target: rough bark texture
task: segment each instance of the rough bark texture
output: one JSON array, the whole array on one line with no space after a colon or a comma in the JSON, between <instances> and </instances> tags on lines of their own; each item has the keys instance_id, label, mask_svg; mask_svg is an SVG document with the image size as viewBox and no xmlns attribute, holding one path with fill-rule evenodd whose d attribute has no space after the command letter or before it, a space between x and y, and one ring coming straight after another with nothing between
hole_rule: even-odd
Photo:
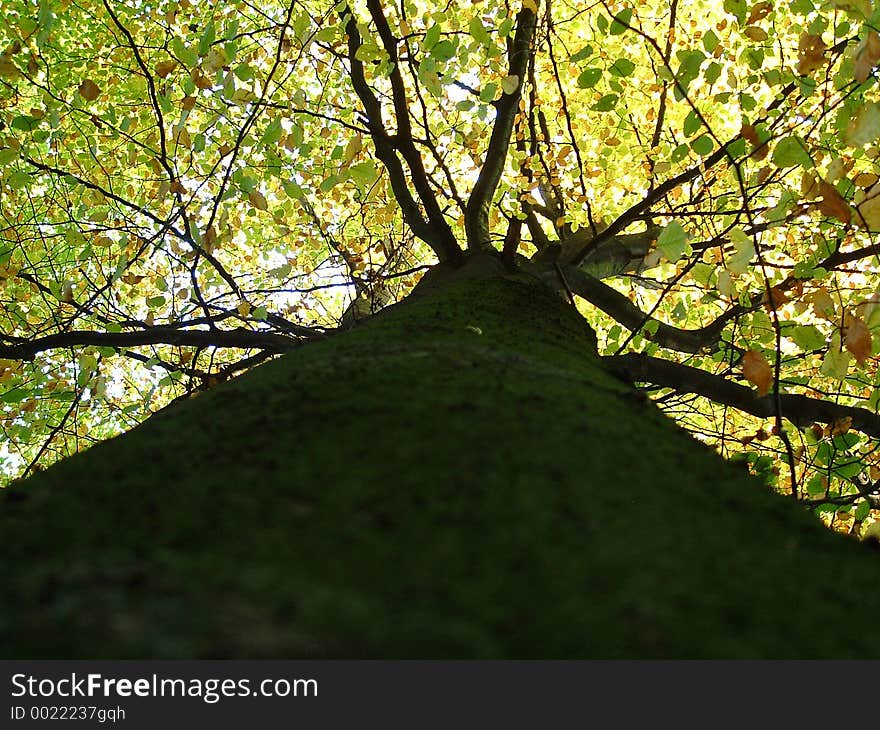
<instances>
[{"instance_id":1,"label":"rough bark texture","mask_svg":"<svg viewBox=\"0 0 880 730\"><path fill-rule=\"evenodd\" d=\"M465 279L398 305L346 334L306 347L149 420L132 432L92 449L8 490L0 505L1 563L0 645L6 657L837 657L880 656L878 633L880 560L870 549L826 532L813 518L695 442L598 364L587 327L570 306L522 278Z\"/></svg>"}]
</instances>

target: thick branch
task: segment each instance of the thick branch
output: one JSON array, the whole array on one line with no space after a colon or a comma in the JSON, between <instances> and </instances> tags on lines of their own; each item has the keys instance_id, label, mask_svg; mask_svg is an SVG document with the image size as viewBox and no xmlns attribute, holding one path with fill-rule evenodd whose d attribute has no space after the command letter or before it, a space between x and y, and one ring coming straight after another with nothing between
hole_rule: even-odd
<instances>
[{"instance_id":1,"label":"thick branch","mask_svg":"<svg viewBox=\"0 0 880 730\"><path fill-rule=\"evenodd\" d=\"M517 86L513 93L504 93L496 103L496 117L482 168L467 203L465 222L468 249L487 248L490 244L489 215L492 200L503 171L515 117L518 110L523 82L526 73L532 40L536 25L536 15L532 10L524 8L517 14L517 28L509 55L508 76L517 78Z\"/></svg>"},{"instance_id":2,"label":"thick branch","mask_svg":"<svg viewBox=\"0 0 880 730\"><path fill-rule=\"evenodd\" d=\"M650 383L659 386L667 387L679 392L699 395L758 417L771 418L777 414L777 404L773 394L758 397L754 390L697 368L635 353L603 358L612 369L634 381ZM828 424L844 418L851 418L851 428L873 437L880 437L880 416L866 409L836 404L827 400L811 398L803 395L781 393L778 398L782 416L798 427L806 427L816 422Z\"/></svg>"},{"instance_id":3,"label":"thick branch","mask_svg":"<svg viewBox=\"0 0 880 730\"><path fill-rule=\"evenodd\" d=\"M299 342L288 337L274 333L254 331L241 328L233 330L183 330L165 327L157 327L141 331L117 333L90 331L70 331L8 345L0 345L0 358L19 360L31 360L40 352L67 347L86 346L127 347L164 344L181 346L224 347L267 350L280 353L293 349Z\"/></svg>"},{"instance_id":4,"label":"thick branch","mask_svg":"<svg viewBox=\"0 0 880 730\"><path fill-rule=\"evenodd\" d=\"M402 155L410 170L412 183L427 214L429 224L433 226L443 239L454 242L454 234L445 219L429 182L422 158L414 144L406 89L400 69L397 48L397 41L392 32L383 11L380 0L367 0L367 6L392 65L390 76L397 130L392 142Z\"/></svg>"},{"instance_id":5,"label":"thick branch","mask_svg":"<svg viewBox=\"0 0 880 730\"><path fill-rule=\"evenodd\" d=\"M362 41L355 17L349 7L345 6L342 11L348 43L348 53L353 87L364 108L377 156L387 169L392 189L405 221L414 234L432 248L441 261L460 261L462 252L444 219L441 227L435 221L426 221L407 184L407 177L396 151L395 144L384 127L381 104L366 79L362 62L356 57Z\"/></svg>"},{"instance_id":6,"label":"thick branch","mask_svg":"<svg viewBox=\"0 0 880 730\"><path fill-rule=\"evenodd\" d=\"M563 268L564 275L573 292L596 306L624 326L631 330L639 330L642 336L667 348L682 352L695 354L715 351L718 347L722 331L728 322L744 309L733 307L707 326L696 330L687 330L674 327L652 317L637 307L624 295L590 274L572 266ZM646 331L645 326L652 322L653 332Z\"/></svg>"}]
</instances>

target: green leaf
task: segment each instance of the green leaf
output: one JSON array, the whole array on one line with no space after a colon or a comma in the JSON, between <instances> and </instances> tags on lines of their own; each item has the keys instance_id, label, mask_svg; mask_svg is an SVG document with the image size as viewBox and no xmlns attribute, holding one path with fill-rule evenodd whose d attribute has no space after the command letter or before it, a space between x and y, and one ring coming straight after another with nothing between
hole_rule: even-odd
<instances>
[{"instance_id":1,"label":"green leaf","mask_svg":"<svg viewBox=\"0 0 880 730\"><path fill-rule=\"evenodd\" d=\"M657 239L657 247L670 262L675 262L682 258L686 253L690 253L690 247L688 243L688 235L682 226L678 223L673 221L664 228Z\"/></svg>"},{"instance_id":2,"label":"green leaf","mask_svg":"<svg viewBox=\"0 0 880 730\"><path fill-rule=\"evenodd\" d=\"M633 12L633 8L627 8L615 15L609 30L609 35L619 35L625 32L628 28Z\"/></svg>"},{"instance_id":3,"label":"green leaf","mask_svg":"<svg viewBox=\"0 0 880 730\"><path fill-rule=\"evenodd\" d=\"M851 358L850 354L846 349L842 347L841 337L839 332L835 332L832 336L831 342L820 367L821 374L839 380L843 380L846 376Z\"/></svg>"},{"instance_id":4,"label":"green leaf","mask_svg":"<svg viewBox=\"0 0 880 730\"><path fill-rule=\"evenodd\" d=\"M90 353L85 353L80 355L78 360L79 370L77 378L77 382L80 387L85 386L91 378L97 367L97 359L95 355Z\"/></svg>"},{"instance_id":5,"label":"green leaf","mask_svg":"<svg viewBox=\"0 0 880 730\"><path fill-rule=\"evenodd\" d=\"M696 50L691 51L679 51L676 55L679 61L679 67L675 75L679 83L675 88L675 98L679 100L683 99L682 89L686 92L691 82L695 80L699 75L701 65L706 56L702 51Z\"/></svg>"},{"instance_id":6,"label":"green leaf","mask_svg":"<svg viewBox=\"0 0 880 730\"><path fill-rule=\"evenodd\" d=\"M751 236L748 235L738 227L734 227L730 232L730 238L734 248L734 254L726 258L726 268L731 274L740 275L744 273L748 268L751 261L755 254L754 242Z\"/></svg>"},{"instance_id":7,"label":"green leaf","mask_svg":"<svg viewBox=\"0 0 880 730\"><path fill-rule=\"evenodd\" d=\"M635 64L627 58L618 58L615 62L609 69L610 72L615 75L621 77L626 77L632 74L635 69Z\"/></svg>"},{"instance_id":8,"label":"green leaf","mask_svg":"<svg viewBox=\"0 0 880 730\"><path fill-rule=\"evenodd\" d=\"M502 79L501 84L502 90L504 94L514 94L518 91L520 83L519 77L516 75L510 75Z\"/></svg>"},{"instance_id":9,"label":"green leaf","mask_svg":"<svg viewBox=\"0 0 880 730\"><path fill-rule=\"evenodd\" d=\"M704 156L710 154L714 148L715 144L713 139L708 134L703 134L695 140L691 145L691 147L695 153Z\"/></svg>"},{"instance_id":10,"label":"green leaf","mask_svg":"<svg viewBox=\"0 0 880 730\"><path fill-rule=\"evenodd\" d=\"M283 131L280 119L276 118L269 125L264 132L261 138L261 142L266 145L275 145L280 139Z\"/></svg>"},{"instance_id":11,"label":"green leaf","mask_svg":"<svg viewBox=\"0 0 880 730\"><path fill-rule=\"evenodd\" d=\"M193 49L188 48L181 38L176 37L171 40L171 45L175 56L180 59L183 64L189 68L195 66L198 62L198 58L199 54Z\"/></svg>"},{"instance_id":12,"label":"green leaf","mask_svg":"<svg viewBox=\"0 0 880 730\"><path fill-rule=\"evenodd\" d=\"M594 48L588 44L571 56L569 60L573 63L577 63L588 58L593 55Z\"/></svg>"},{"instance_id":13,"label":"green leaf","mask_svg":"<svg viewBox=\"0 0 880 730\"><path fill-rule=\"evenodd\" d=\"M328 192L334 188L339 181L339 177L336 175L332 175L322 181L319 188L322 192Z\"/></svg>"},{"instance_id":14,"label":"green leaf","mask_svg":"<svg viewBox=\"0 0 880 730\"><path fill-rule=\"evenodd\" d=\"M806 489L808 496L815 498L824 495L826 488L822 474L816 474L806 481Z\"/></svg>"},{"instance_id":15,"label":"green leaf","mask_svg":"<svg viewBox=\"0 0 880 730\"><path fill-rule=\"evenodd\" d=\"M454 57L456 53L456 44L449 40L442 40L431 48L430 55L437 60L445 62Z\"/></svg>"},{"instance_id":16,"label":"green leaf","mask_svg":"<svg viewBox=\"0 0 880 730\"><path fill-rule=\"evenodd\" d=\"M198 48L198 54L201 56L206 56L210 50L211 46L215 39L215 27L212 19L208 23L199 41Z\"/></svg>"},{"instance_id":17,"label":"green leaf","mask_svg":"<svg viewBox=\"0 0 880 730\"><path fill-rule=\"evenodd\" d=\"M31 395L31 391L23 388L14 388L4 393L0 394L0 402L7 403L17 403Z\"/></svg>"},{"instance_id":18,"label":"green leaf","mask_svg":"<svg viewBox=\"0 0 880 730\"><path fill-rule=\"evenodd\" d=\"M440 25L434 24L427 31L423 40L422 45L423 49L429 51L440 41L441 30Z\"/></svg>"},{"instance_id":19,"label":"green leaf","mask_svg":"<svg viewBox=\"0 0 880 730\"><path fill-rule=\"evenodd\" d=\"M37 43L38 47L42 47L50 35L55 23L55 15L53 11L53 4L51 0L40 0L39 5L37 23L40 31L37 37Z\"/></svg>"},{"instance_id":20,"label":"green leaf","mask_svg":"<svg viewBox=\"0 0 880 730\"><path fill-rule=\"evenodd\" d=\"M711 28L704 33L702 40L703 46L707 53L712 54L718 46L720 42L718 37Z\"/></svg>"},{"instance_id":21,"label":"green leaf","mask_svg":"<svg viewBox=\"0 0 880 730\"><path fill-rule=\"evenodd\" d=\"M592 108L592 110L601 112L610 111L616 106L619 98L617 94L607 94L600 98Z\"/></svg>"},{"instance_id":22,"label":"green leaf","mask_svg":"<svg viewBox=\"0 0 880 730\"><path fill-rule=\"evenodd\" d=\"M577 83L580 88L592 88L598 82L602 75L603 71L599 68L592 68L587 68L578 76Z\"/></svg>"},{"instance_id":23,"label":"green leaf","mask_svg":"<svg viewBox=\"0 0 880 730\"><path fill-rule=\"evenodd\" d=\"M724 0L723 7L725 11L735 16L740 23L741 23L745 20L748 7L746 0Z\"/></svg>"},{"instance_id":24,"label":"green leaf","mask_svg":"<svg viewBox=\"0 0 880 730\"><path fill-rule=\"evenodd\" d=\"M7 177L6 182L9 187L15 190L21 189L27 186L31 182L32 178L29 173L22 171L16 171Z\"/></svg>"},{"instance_id":25,"label":"green leaf","mask_svg":"<svg viewBox=\"0 0 880 730\"><path fill-rule=\"evenodd\" d=\"M494 100L497 93L497 84L494 82L489 82L481 89L480 96L481 101L488 103L492 102Z\"/></svg>"},{"instance_id":26,"label":"green leaf","mask_svg":"<svg viewBox=\"0 0 880 730\"><path fill-rule=\"evenodd\" d=\"M722 69L722 65L720 63L713 61L708 66L704 73L704 77L707 83L711 85L715 83L720 77Z\"/></svg>"},{"instance_id":27,"label":"green leaf","mask_svg":"<svg viewBox=\"0 0 880 730\"><path fill-rule=\"evenodd\" d=\"M782 139L777 142L772 154L772 161L777 167L784 168L798 166L809 168L813 166L812 160L801 138L793 135Z\"/></svg>"},{"instance_id":28,"label":"green leaf","mask_svg":"<svg viewBox=\"0 0 880 730\"><path fill-rule=\"evenodd\" d=\"M20 131L28 132L32 131L39 126L41 120L32 116L18 115L12 119L11 124L10 122L11 127Z\"/></svg>"},{"instance_id":29,"label":"green leaf","mask_svg":"<svg viewBox=\"0 0 880 730\"><path fill-rule=\"evenodd\" d=\"M359 188L365 188L374 183L378 176L379 172L375 162L371 161L366 161L351 166L349 170L352 180L356 183Z\"/></svg>"},{"instance_id":30,"label":"green leaf","mask_svg":"<svg viewBox=\"0 0 880 730\"><path fill-rule=\"evenodd\" d=\"M17 150L12 148L5 147L0 149L0 166L5 166L17 159L19 154Z\"/></svg>"},{"instance_id":31,"label":"green leaf","mask_svg":"<svg viewBox=\"0 0 880 730\"><path fill-rule=\"evenodd\" d=\"M790 337L798 346L802 351L806 352L824 348L826 344L824 335L813 325L798 325L786 330L786 335Z\"/></svg>"},{"instance_id":32,"label":"green leaf","mask_svg":"<svg viewBox=\"0 0 880 730\"><path fill-rule=\"evenodd\" d=\"M692 110L685 119L683 130L685 136L689 137L696 133L700 128L702 124L698 114Z\"/></svg>"},{"instance_id":33,"label":"green leaf","mask_svg":"<svg viewBox=\"0 0 880 730\"><path fill-rule=\"evenodd\" d=\"M844 131L844 139L847 144L854 147L859 147L873 142L880 137L880 104L874 102L860 105Z\"/></svg>"},{"instance_id":34,"label":"green leaf","mask_svg":"<svg viewBox=\"0 0 880 730\"><path fill-rule=\"evenodd\" d=\"M469 24L469 33L474 39L482 45L490 46L493 42L491 37L484 26L480 18L474 15Z\"/></svg>"}]
</instances>

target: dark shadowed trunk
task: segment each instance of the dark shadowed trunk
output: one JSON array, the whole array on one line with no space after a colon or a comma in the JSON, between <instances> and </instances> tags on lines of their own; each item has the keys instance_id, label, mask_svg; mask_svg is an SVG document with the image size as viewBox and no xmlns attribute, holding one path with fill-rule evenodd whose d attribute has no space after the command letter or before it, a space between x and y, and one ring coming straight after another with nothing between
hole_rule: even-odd
<instances>
[{"instance_id":1,"label":"dark shadowed trunk","mask_svg":"<svg viewBox=\"0 0 880 730\"><path fill-rule=\"evenodd\" d=\"M694 441L600 365L590 330L568 304L523 275L459 277L416 295L345 334L308 346L157 416L128 434L105 443L7 491L0 510L3 543L0 639L6 656L97 657L636 657L867 656L880 654L877 554L824 530L814 519Z\"/></svg>"}]
</instances>

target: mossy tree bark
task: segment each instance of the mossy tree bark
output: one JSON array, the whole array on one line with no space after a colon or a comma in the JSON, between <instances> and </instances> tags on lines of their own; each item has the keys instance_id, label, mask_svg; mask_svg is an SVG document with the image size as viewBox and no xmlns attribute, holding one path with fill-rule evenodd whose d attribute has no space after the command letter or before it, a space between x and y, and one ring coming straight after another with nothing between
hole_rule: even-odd
<instances>
[{"instance_id":1,"label":"mossy tree bark","mask_svg":"<svg viewBox=\"0 0 880 730\"><path fill-rule=\"evenodd\" d=\"M453 281L396 306L347 333L306 347L155 417L135 429L7 490L0 511L2 541L0 639L6 657L640 657L877 656L880 561L869 549L826 532L813 518L699 445L600 365L588 327L568 304L523 276L479 276Z\"/></svg>"}]
</instances>

